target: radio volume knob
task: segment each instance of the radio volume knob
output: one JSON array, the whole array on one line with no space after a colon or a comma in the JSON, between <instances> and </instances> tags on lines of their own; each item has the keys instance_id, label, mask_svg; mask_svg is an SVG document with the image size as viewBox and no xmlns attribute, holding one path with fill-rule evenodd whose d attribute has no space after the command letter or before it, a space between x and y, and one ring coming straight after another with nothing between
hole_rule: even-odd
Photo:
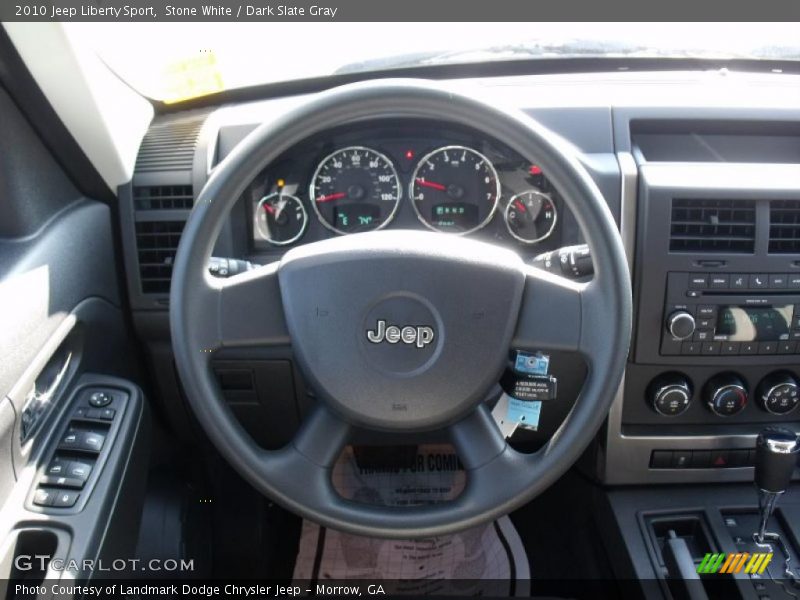
<instances>
[{"instance_id":1,"label":"radio volume knob","mask_svg":"<svg viewBox=\"0 0 800 600\"><path fill-rule=\"evenodd\" d=\"M690 313L684 310L679 310L672 313L667 320L667 328L671 335L676 338L682 340L691 337L695 330L695 319Z\"/></svg>"}]
</instances>

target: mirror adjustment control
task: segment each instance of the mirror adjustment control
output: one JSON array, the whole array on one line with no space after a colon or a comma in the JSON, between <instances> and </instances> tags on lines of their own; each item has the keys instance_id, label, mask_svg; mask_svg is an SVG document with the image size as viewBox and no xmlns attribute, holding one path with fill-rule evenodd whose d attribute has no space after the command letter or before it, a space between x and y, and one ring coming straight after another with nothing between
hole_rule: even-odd
<instances>
[{"instance_id":1,"label":"mirror adjustment control","mask_svg":"<svg viewBox=\"0 0 800 600\"><path fill-rule=\"evenodd\" d=\"M674 312L668 317L666 325L669 332L675 339L684 340L690 338L694 332L696 326L694 317L688 312L684 310L679 310Z\"/></svg>"},{"instance_id":2,"label":"mirror adjustment control","mask_svg":"<svg viewBox=\"0 0 800 600\"><path fill-rule=\"evenodd\" d=\"M739 377L734 374L721 374L712 378L706 385L704 394L707 405L711 411L720 416L732 416L742 411L746 406L748 399L748 392L744 383Z\"/></svg>"},{"instance_id":3,"label":"mirror adjustment control","mask_svg":"<svg viewBox=\"0 0 800 600\"><path fill-rule=\"evenodd\" d=\"M109 405L112 401L112 397L108 392L100 391L94 391L90 396L88 400L89 405L95 408L103 408Z\"/></svg>"},{"instance_id":4,"label":"mirror adjustment control","mask_svg":"<svg viewBox=\"0 0 800 600\"><path fill-rule=\"evenodd\" d=\"M691 385L686 377L678 373L669 373L658 377L651 383L648 389L648 395L653 409L658 413L665 416L678 416L687 410L691 401L692 395Z\"/></svg>"},{"instance_id":5,"label":"mirror adjustment control","mask_svg":"<svg viewBox=\"0 0 800 600\"><path fill-rule=\"evenodd\" d=\"M800 402L800 391L797 380L790 374L785 372L777 372L769 375L762 380L757 389L756 396L761 407L766 411L775 415L785 415L795 410Z\"/></svg>"}]
</instances>

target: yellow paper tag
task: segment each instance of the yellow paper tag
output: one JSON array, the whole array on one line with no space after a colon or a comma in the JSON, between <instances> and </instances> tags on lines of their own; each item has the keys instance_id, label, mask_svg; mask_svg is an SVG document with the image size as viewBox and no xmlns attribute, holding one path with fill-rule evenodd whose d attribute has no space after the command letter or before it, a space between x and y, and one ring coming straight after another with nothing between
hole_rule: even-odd
<instances>
[{"instance_id":1,"label":"yellow paper tag","mask_svg":"<svg viewBox=\"0 0 800 600\"><path fill-rule=\"evenodd\" d=\"M212 51L202 51L197 55L190 58L180 59L169 63L164 71L164 84L165 96L163 101L168 104L195 98L224 90L222 75L217 63L217 59Z\"/></svg>"}]
</instances>

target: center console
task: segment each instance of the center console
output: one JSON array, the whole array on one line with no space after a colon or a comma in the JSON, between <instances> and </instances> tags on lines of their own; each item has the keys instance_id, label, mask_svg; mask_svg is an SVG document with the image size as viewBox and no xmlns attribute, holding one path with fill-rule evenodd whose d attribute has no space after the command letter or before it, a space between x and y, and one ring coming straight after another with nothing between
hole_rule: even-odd
<instances>
[{"instance_id":1,"label":"center console","mask_svg":"<svg viewBox=\"0 0 800 600\"><path fill-rule=\"evenodd\" d=\"M634 336L625 378L611 412L603 452L598 458L600 480L610 484L752 481L755 437L764 426L774 424L800 430L800 173L795 156L769 152L771 134L758 136L761 151L753 145L748 163L741 145L753 137L746 123L639 121L626 122L629 150L618 155L622 173L622 236L629 253L635 292ZM712 139L715 153L699 157L688 149L709 144ZM729 152L736 155L737 161L727 160ZM800 135L794 138L800 149ZM727 146L737 144L735 152Z\"/></svg>"}]
</instances>

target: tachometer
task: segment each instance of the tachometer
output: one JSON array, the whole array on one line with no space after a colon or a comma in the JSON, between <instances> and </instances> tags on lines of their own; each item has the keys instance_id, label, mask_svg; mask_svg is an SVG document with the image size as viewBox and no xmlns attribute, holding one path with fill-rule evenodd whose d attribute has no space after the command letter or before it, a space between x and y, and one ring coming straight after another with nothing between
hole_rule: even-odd
<instances>
[{"instance_id":1,"label":"tachometer","mask_svg":"<svg viewBox=\"0 0 800 600\"><path fill-rule=\"evenodd\" d=\"M354 146L338 150L321 161L314 174L310 186L310 198L320 221L328 228L340 234L346 234L380 229L388 224L396 212L402 192L397 173L390 159L377 151L364 147Z\"/></svg>"},{"instance_id":2,"label":"tachometer","mask_svg":"<svg viewBox=\"0 0 800 600\"><path fill-rule=\"evenodd\" d=\"M466 234L482 228L490 221L496 209L500 193L500 183L496 170L487 158L473 149L462 146L448 146L437 149L421 159L413 173L410 189L413 206L420 220L429 228L439 231Z\"/></svg>"}]
</instances>

